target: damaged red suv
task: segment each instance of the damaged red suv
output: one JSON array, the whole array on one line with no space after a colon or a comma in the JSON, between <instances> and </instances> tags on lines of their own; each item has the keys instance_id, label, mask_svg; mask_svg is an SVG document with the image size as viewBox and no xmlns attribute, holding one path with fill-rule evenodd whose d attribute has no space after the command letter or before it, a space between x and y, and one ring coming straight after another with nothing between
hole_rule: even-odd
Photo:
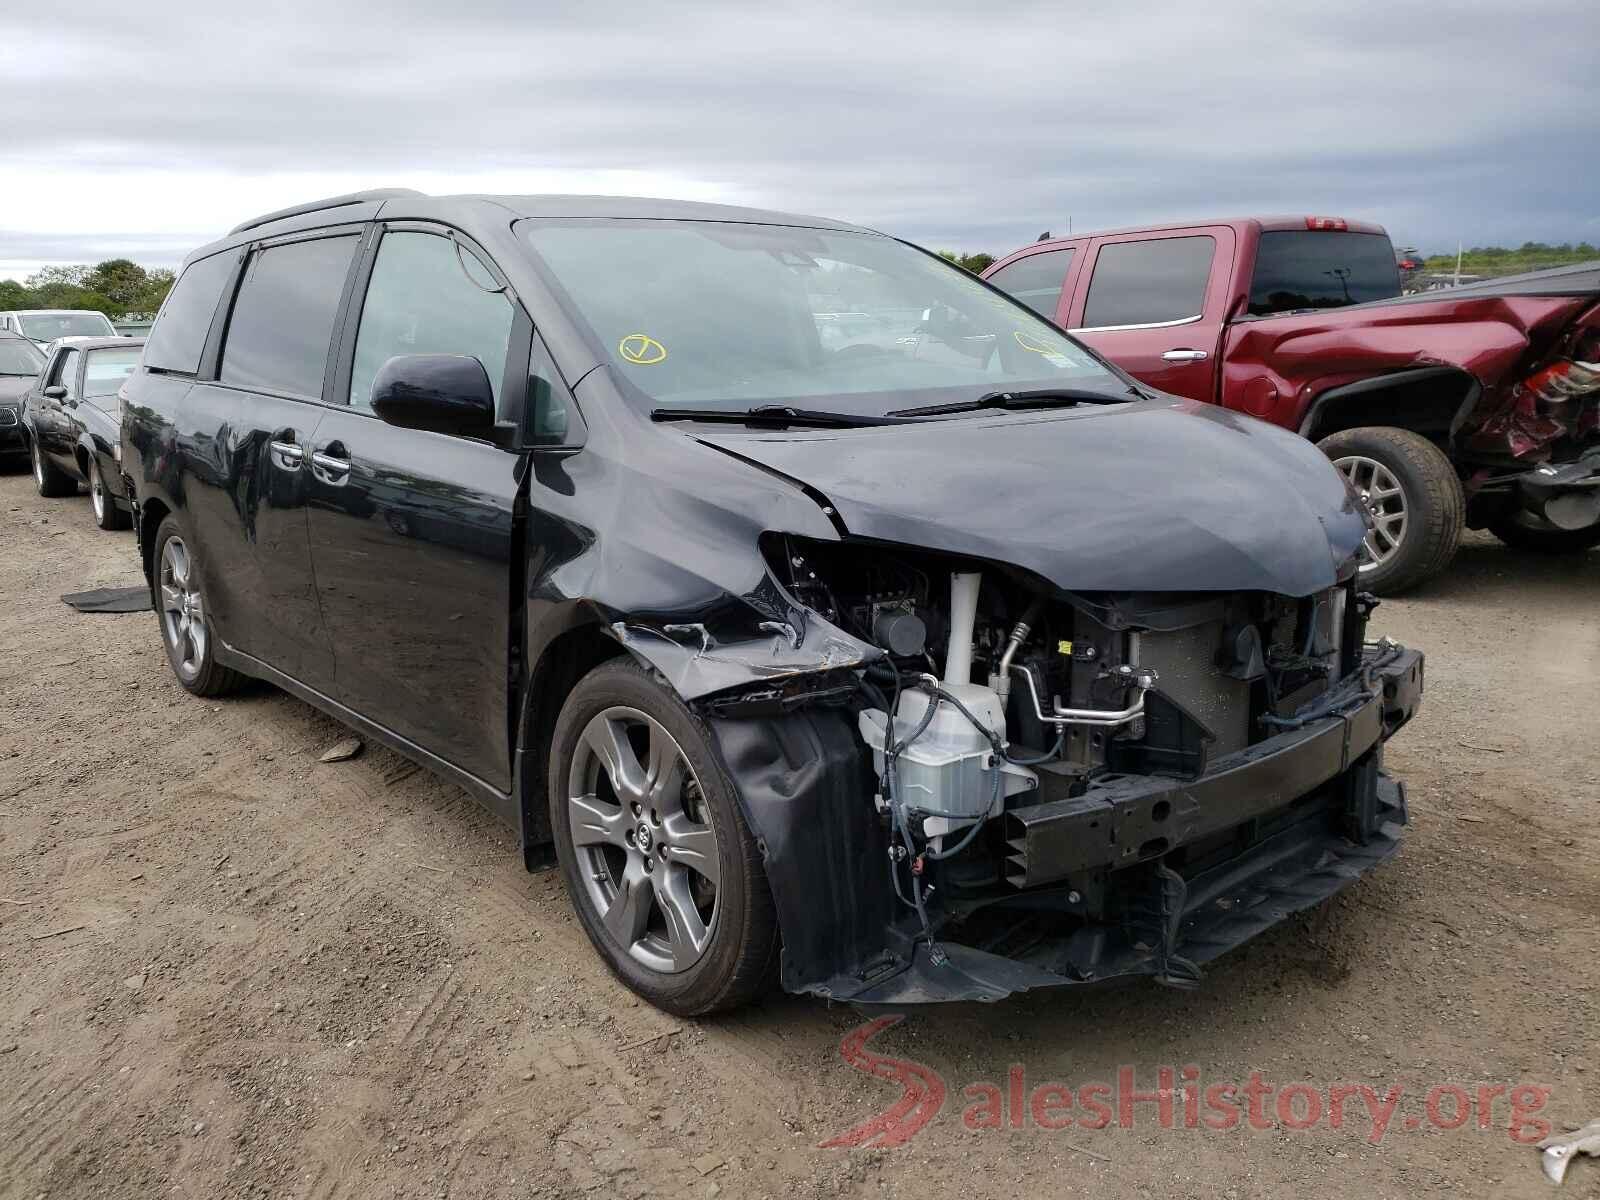
<instances>
[{"instance_id":1,"label":"damaged red suv","mask_svg":"<svg viewBox=\"0 0 1600 1200\"><path fill-rule=\"evenodd\" d=\"M1404 790L1382 770L1383 745L1419 703L1422 655L1366 634L1372 600L1357 585L1365 516L1336 470L1304 439L1235 413L1146 389L1029 310L935 256L880 233L818 218L677 202L569 197L432 197L392 190L335 198L256 218L189 258L126 385L122 446L162 643L181 686L211 697L251 675L273 683L461 784L517 830L530 866L555 860L593 946L624 983L663 1009L695 1015L748 1002L777 974L789 990L870 1004L993 999L1024 990L1132 975L1192 986L1208 960L1348 884L1397 850L1406 818Z\"/></svg>"}]
</instances>

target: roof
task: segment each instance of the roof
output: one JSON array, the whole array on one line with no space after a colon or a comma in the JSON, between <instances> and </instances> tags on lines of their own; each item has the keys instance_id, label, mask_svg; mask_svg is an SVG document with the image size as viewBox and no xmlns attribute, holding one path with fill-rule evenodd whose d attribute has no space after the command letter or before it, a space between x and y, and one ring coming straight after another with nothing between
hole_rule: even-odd
<instances>
[{"instance_id":1,"label":"roof","mask_svg":"<svg viewBox=\"0 0 1600 1200\"><path fill-rule=\"evenodd\" d=\"M42 308L38 309L28 309L6 310L0 311L0 315L21 316L53 316L74 315L86 312L93 312L99 315L105 315L94 309L55 309Z\"/></svg>"},{"instance_id":2,"label":"roof","mask_svg":"<svg viewBox=\"0 0 1600 1200\"><path fill-rule=\"evenodd\" d=\"M1036 244L1043 245L1087 240L1091 238L1139 233L1188 230L1208 226L1226 226L1237 228L1253 224L1263 231L1306 231L1308 219L1342 221L1347 231L1356 233L1388 235L1383 226L1372 223L1317 215L1299 214L1268 216L1234 217L1188 220L1158 224L1133 226L1077 232L1068 235L1046 239ZM1018 247L1019 251L1032 247Z\"/></svg>"},{"instance_id":3,"label":"roof","mask_svg":"<svg viewBox=\"0 0 1600 1200\"><path fill-rule=\"evenodd\" d=\"M54 346L64 346L82 350L93 350L113 348L138 348L144 345L146 339L115 336L97 336L75 335L54 339L49 345Z\"/></svg>"},{"instance_id":4,"label":"roof","mask_svg":"<svg viewBox=\"0 0 1600 1200\"><path fill-rule=\"evenodd\" d=\"M602 218L712 221L780 225L871 233L878 232L828 219L776 211L709 203L654 198L580 195L534 195L512 196L469 194L432 197L404 188L379 188L315 200L266 213L239 223L220 244L230 241L240 234L294 218L327 211L333 220L358 218L349 214L337 214L337 210L370 204L381 204L384 216L404 214L408 201L425 201L431 204L491 204L521 218Z\"/></svg>"}]
</instances>

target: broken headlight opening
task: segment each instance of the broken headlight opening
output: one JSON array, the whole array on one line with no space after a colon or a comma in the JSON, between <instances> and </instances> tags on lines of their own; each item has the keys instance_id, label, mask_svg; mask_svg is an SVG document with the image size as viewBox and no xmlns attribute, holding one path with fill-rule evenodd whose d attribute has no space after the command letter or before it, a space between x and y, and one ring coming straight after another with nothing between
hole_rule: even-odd
<instances>
[{"instance_id":1,"label":"broken headlight opening","mask_svg":"<svg viewBox=\"0 0 1600 1200\"><path fill-rule=\"evenodd\" d=\"M765 851L784 930L786 987L869 1004L995 998L1029 988L1146 974L1172 986L1194 986L1204 962L1338 889L1394 852L1405 817L1403 790L1381 771L1381 743L1413 713L1421 693L1421 655L1389 642L1368 644L1364 632L1374 601L1349 581L1305 598L1254 592L1067 594L1015 569L891 546L768 537L765 555L782 587L823 622L881 652L858 667L767 695L767 730L737 698L706 704Z\"/></svg>"}]
</instances>

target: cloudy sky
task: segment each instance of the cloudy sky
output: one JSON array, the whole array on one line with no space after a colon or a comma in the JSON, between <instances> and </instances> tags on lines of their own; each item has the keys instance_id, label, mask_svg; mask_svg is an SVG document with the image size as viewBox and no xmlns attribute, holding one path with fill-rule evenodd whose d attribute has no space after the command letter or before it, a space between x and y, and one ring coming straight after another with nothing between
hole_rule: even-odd
<instances>
[{"instance_id":1,"label":"cloudy sky","mask_svg":"<svg viewBox=\"0 0 1600 1200\"><path fill-rule=\"evenodd\" d=\"M846 218L938 247L1003 252L1041 233L1260 211L1328 213L1381 221L1398 241L1431 250L1528 240L1600 242L1599 7L1593 0L1508 0L1502 3L1078 3L735 3L515 0L328 0L245 5L234 0L76 0L5 4L0 19L0 276L22 277L45 262L85 262L120 255L167 266L246 216L309 198L383 184L449 191L633 193L756 204Z\"/></svg>"}]
</instances>

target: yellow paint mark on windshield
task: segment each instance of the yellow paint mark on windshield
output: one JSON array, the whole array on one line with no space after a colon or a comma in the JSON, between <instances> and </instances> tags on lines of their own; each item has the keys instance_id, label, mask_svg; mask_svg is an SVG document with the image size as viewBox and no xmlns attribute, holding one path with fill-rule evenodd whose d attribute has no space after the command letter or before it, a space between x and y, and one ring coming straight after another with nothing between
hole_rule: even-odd
<instances>
[{"instance_id":1,"label":"yellow paint mark on windshield","mask_svg":"<svg viewBox=\"0 0 1600 1200\"><path fill-rule=\"evenodd\" d=\"M1044 343L1039 339L1022 331L1014 331L1013 336L1017 343L1024 349L1041 355L1052 356L1059 355L1056 348Z\"/></svg>"},{"instance_id":2,"label":"yellow paint mark on windshield","mask_svg":"<svg viewBox=\"0 0 1600 1200\"><path fill-rule=\"evenodd\" d=\"M668 357L666 348L657 340L645 334L633 333L623 337L618 344L618 352L625 361L637 365L653 365L663 361Z\"/></svg>"}]
</instances>

